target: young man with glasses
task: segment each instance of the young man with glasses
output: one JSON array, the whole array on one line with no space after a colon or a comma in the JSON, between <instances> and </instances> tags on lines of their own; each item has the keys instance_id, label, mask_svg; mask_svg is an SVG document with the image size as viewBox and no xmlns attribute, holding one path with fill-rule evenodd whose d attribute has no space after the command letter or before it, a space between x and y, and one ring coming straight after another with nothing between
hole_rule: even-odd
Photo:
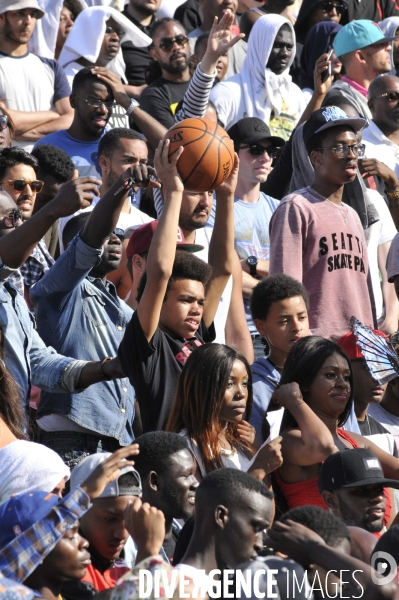
<instances>
[{"instance_id":1,"label":"young man with glasses","mask_svg":"<svg viewBox=\"0 0 399 600\"><path fill-rule=\"evenodd\" d=\"M249 304L252 291L260 279L268 275L269 269L269 250L270 246L269 231L269 225L271 217L280 202L260 191L260 184L266 181L271 169L273 159L277 156L278 148L284 145L284 139L272 135L266 124L258 118L251 117L239 120L228 132L234 143L235 150L238 154L240 162L234 205L235 225L235 248L241 261L243 279L242 284L245 310L247 322L254 346L255 359L264 355L265 342L258 332L252 319Z\"/></svg>"},{"instance_id":2,"label":"young man with glasses","mask_svg":"<svg viewBox=\"0 0 399 600\"><path fill-rule=\"evenodd\" d=\"M43 181L39 180L37 176L39 169L37 160L23 149L16 147L4 148L0 155L0 187L9 194L14 201L21 216L21 223L32 216L37 193L43 189ZM54 262L48 251L44 238L42 238L33 250L31 254L20 268L10 276L9 280L25 298L30 307L28 294L29 288L34 283L51 267Z\"/></svg>"},{"instance_id":3,"label":"young man with glasses","mask_svg":"<svg viewBox=\"0 0 399 600\"><path fill-rule=\"evenodd\" d=\"M185 30L179 22L169 18L165 18L155 22L151 30L151 36L153 40L150 50L153 61L159 65L161 72L161 76L155 79L142 93L140 97L140 107L147 112L168 129L175 124L174 116L177 106L182 99L189 85L190 77L189 67L190 57L190 49Z\"/></svg>"},{"instance_id":4,"label":"young man with glasses","mask_svg":"<svg viewBox=\"0 0 399 600\"><path fill-rule=\"evenodd\" d=\"M340 336L347 332L350 317L355 316L364 324L374 327L373 303L366 244L361 223L357 214L350 206L343 203L342 198L345 183L353 181L357 174L358 160L364 153L364 145L357 142L356 135L365 125L365 120L360 118L350 118L338 107L329 107L316 110L305 124L303 130L304 143L314 168L314 179L312 185L288 195L281 201L270 222L270 274L283 273L291 276L303 283L309 294L310 301L309 314L309 327L313 334L328 337L332 335Z\"/></svg>"},{"instance_id":5,"label":"young man with glasses","mask_svg":"<svg viewBox=\"0 0 399 600\"><path fill-rule=\"evenodd\" d=\"M126 193L118 193L120 181L118 187L110 189L95 206L92 212L78 214L69 221L63 231L63 244L67 249L40 281L30 289L30 298L36 310L38 330L44 341L59 351L64 351L80 359L93 360L100 356L105 356L101 363L101 370L111 356L115 356L133 311L118 297L114 285L106 280L107 274L118 268L121 259L124 234L117 226L118 219L126 198ZM37 413L38 441L56 451L72 469L83 457L101 450L113 451L118 447L130 444L134 438L133 427L134 413L134 391L126 377L113 381L105 375L101 382L77 394L67 392L58 397L50 392L42 392L40 403ZM140 164L133 167L131 173L141 185L147 185L154 170ZM129 177L129 171L125 171L125 178Z\"/></svg>"}]
</instances>

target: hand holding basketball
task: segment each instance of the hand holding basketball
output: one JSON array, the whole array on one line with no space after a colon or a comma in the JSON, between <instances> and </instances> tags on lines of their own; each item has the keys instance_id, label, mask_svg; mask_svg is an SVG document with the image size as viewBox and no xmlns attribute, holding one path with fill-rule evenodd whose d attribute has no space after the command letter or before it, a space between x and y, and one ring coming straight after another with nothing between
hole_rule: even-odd
<instances>
[{"instance_id":1,"label":"hand holding basketball","mask_svg":"<svg viewBox=\"0 0 399 600\"><path fill-rule=\"evenodd\" d=\"M177 169L183 182L185 190L203 192L215 189L229 176L234 163L234 148L233 143L229 136L217 123L205 118L191 118L182 121L174 126L165 135L165 139L170 139L169 154L170 161L176 155L180 147L184 147L184 154L177 160Z\"/></svg>"},{"instance_id":2,"label":"hand holding basketball","mask_svg":"<svg viewBox=\"0 0 399 600\"><path fill-rule=\"evenodd\" d=\"M177 162L182 154L184 149L183 147L178 148L171 159L169 161L170 141L167 139L160 141L156 150L154 158L154 163L156 171L157 177L160 180L164 187L168 192L177 191L184 191L184 186L177 169Z\"/></svg>"},{"instance_id":3,"label":"hand holding basketball","mask_svg":"<svg viewBox=\"0 0 399 600\"><path fill-rule=\"evenodd\" d=\"M222 194L229 195L234 194L237 186L237 182L239 167L239 159L237 154L235 152L234 157L234 163L231 171L229 176L224 180L218 188L216 188L216 194L218 198Z\"/></svg>"}]
</instances>

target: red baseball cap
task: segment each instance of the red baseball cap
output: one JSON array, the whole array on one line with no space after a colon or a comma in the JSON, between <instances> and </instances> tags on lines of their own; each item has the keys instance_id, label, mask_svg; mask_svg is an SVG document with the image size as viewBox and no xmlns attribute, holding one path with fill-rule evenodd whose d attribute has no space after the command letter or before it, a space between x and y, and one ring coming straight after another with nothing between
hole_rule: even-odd
<instances>
[{"instance_id":1,"label":"red baseball cap","mask_svg":"<svg viewBox=\"0 0 399 600\"><path fill-rule=\"evenodd\" d=\"M154 233L160 220L154 220L145 224L144 224L133 231L126 249L126 254L129 259L134 255L148 252L153 238ZM198 252L204 249L202 245L186 243L184 235L180 227L178 227L177 236L177 248L183 250L193 253Z\"/></svg>"},{"instance_id":2,"label":"red baseball cap","mask_svg":"<svg viewBox=\"0 0 399 600\"><path fill-rule=\"evenodd\" d=\"M358 345L356 336L351 332L342 336L338 339L337 343L340 347L344 349L350 359L355 359L364 358L359 345ZM388 335L379 330L372 330L375 335L382 337L389 341Z\"/></svg>"}]
</instances>

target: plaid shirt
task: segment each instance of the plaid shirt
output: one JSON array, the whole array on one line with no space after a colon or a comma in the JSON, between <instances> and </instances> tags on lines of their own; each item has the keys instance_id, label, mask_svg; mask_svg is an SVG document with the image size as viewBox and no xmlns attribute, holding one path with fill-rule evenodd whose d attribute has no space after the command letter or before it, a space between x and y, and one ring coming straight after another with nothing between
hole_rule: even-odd
<instances>
[{"instance_id":1,"label":"plaid shirt","mask_svg":"<svg viewBox=\"0 0 399 600\"><path fill-rule=\"evenodd\" d=\"M76 522L90 507L90 497L78 486L56 505L50 511L46 517L33 525L10 542L0 551L0 577L5 577L22 582L33 572L58 543L66 531L73 527Z\"/></svg>"},{"instance_id":2,"label":"plaid shirt","mask_svg":"<svg viewBox=\"0 0 399 600\"><path fill-rule=\"evenodd\" d=\"M55 262L49 253L43 237L34 249L31 254L18 270L17 270L8 278L9 282L13 283L22 296L24 296L24 283L30 287L40 279L51 267Z\"/></svg>"}]
</instances>

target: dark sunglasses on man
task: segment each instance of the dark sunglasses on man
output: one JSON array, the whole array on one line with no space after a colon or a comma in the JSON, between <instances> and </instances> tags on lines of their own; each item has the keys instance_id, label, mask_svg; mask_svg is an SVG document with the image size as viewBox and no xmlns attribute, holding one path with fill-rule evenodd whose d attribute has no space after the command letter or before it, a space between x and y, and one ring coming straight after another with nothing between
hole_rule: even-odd
<instances>
[{"instance_id":1,"label":"dark sunglasses on man","mask_svg":"<svg viewBox=\"0 0 399 600\"><path fill-rule=\"evenodd\" d=\"M328 13L332 12L332 11L334 7L338 15L342 15L347 10L345 5L340 3L335 3L330 0L325 0L319 4L322 8L324 12Z\"/></svg>"},{"instance_id":2,"label":"dark sunglasses on man","mask_svg":"<svg viewBox=\"0 0 399 600\"><path fill-rule=\"evenodd\" d=\"M383 98L389 101L390 102L398 102L399 100L399 91L389 91L385 93L377 96L375 96L369 99L369 102L374 99Z\"/></svg>"},{"instance_id":3,"label":"dark sunglasses on man","mask_svg":"<svg viewBox=\"0 0 399 600\"><path fill-rule=\"evenodd\" d=\"M159 48L167 52L171 51L175 42L179 47L184 48L189 42L188 36L181 34L173 38L162 38L160 41L159 46L153 46L153 48Z\"/></svg>"},{"instance_id":4,"label":"dark sunglasses on man","mask_svg":"<svg viewBox=\"0 0 399 600\"><path fill-rule=\"evenodd\" d=\"M107 236L107 240L111 238L112 234L116 235L122 243L125 239L125 232L123 229L119 228L115 228L112 233Z\"/></svg>"},{"instance_id":5,"label":"dark sunglasses on man","mask_svg":"<svg viewBox=\"0 0 399 600\"><path fill-rule=\"evenodd\" d=\"M14 180L6 180L0 181L0 184L7 183L12 184L15 191L22 192L28 184L31 188L32 192L38 193L43 189L44 182L39 180L32 180L16 179Z\"/></svg>"},{"instance_id":6,"label":"dark sunglasses on man","mask_svg":"<svg viewBox=\"0 0 399 600\"><path fill-rule=\"evenodd\" d=\"M271 146L264 147L259 144L253 143L255 144L240 146L240 149L249 149L249 153L254 157L260 157L266 152L270 158L274 160L278 155L278 150L275 146L269 145Z\"/></svg>"}]
</instances>

